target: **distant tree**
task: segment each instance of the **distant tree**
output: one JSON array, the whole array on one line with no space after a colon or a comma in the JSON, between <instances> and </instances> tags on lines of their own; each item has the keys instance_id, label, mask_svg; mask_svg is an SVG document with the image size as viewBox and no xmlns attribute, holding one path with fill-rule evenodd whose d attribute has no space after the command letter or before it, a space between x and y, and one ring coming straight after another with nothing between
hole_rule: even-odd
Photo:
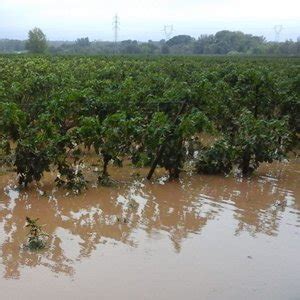
<instances>
[{"instance_id":1,"label":"distant tree","mask_svg":"<svg viewBox=\"0 0 300 300\"><path fill-rule=\"evenodd\" d=\"M140 54L142 50L141 49L139 46L138 42L135 40L126 40L121 42L121 53L126 54Z\"/></svg>"},{"instance_id":2,"label":"distant tree","mask_svg":"<svg viewBox=\"0 0 300 300\"><path fill-rule=\"evenodd\" d=\"M171 47L175 45L186 44L192 43L194 40L195 39L188 35L179 35L177 36L176 36L167 41L167 45Z\"/></svg>"},{"instance_id":3,"label":"distant tree","mask_svg":"<svg viewBox=\"0 0 300 300\"><path fill-rule=\"evenodd\" d=\"M217 32L215 35L203 35L198 38L194 43L193 53L198 54L222 54L222 55L230 53L247 53L252 54L255 48L255 52L260 52L265 50L262 47L266 42L264 38L260 36L255 36L237 31L236 32L225 30Z\"/></svg>"},{"instance_id":4,"label":"distant tree","mask_svg":"<svg viewBox=\"0 0 300 300\"><path fill-rule=\"evenodd\" d=\"M164 54L169 54L170 53L170 49L168 45L166 44L164 44L161 48L161 53Z\"/></svg>"},{"instance_id":5,"label":"distant tree","mask_svg":"<svg viewBox=\"0 0 300 300\"><path fill-rule=\"evenodd\" d=\"M250 54L256 55L260 55L265 54L267 50L267 46L263 44L261 45L260 45L252 49L251 50Z\"/></svg>"},{"instance_id":6,"label":"distant tree","mask_svg":"<svg viewBox=\"0 0 300 300\"><path fill-rule=\"evenodd\" d=\"M149 43L144 43L140 45L142 53L149 54L154 54L155 52L158 48L152 41L147 42Z\"/></svg>"},{"instance_id":7,"label":"distant tree","mask_svg":"<svg viewBox=\"0 0 300 300\"><path fill-rule=\"evenodd\" d=\"M75 45L79 47L86 47L90 46L91 43L90 42L88 37L84 37L86 38L79 38L75 41Z\"/></svg>"},{"instance_id":8,"label":"distant tree","mask_svg":"<svg viewBox=\"0 0 300 300\"><path fill-rule=\"evenodd\" d=\"M198 40L194 42L193 47L193 53L196 54L209 54L210 52L210 45L214 44L215 40L213 35L201 35L198 39Z\"/></svg>"},{"instance_id":9,"label":"distant tree","mask_svg":"<svg viewBox=\"0 0 300 300\"><path fill-rule=\"evenodd\" d=\"M47 49L47 43L46 36L42 31L42 30L38 28L33 28L35 29L30 30L28 34L28 39L26 43L26 48L29 52L34 53L44 53Z\"/></svg>"},{"instance_id":10,"label":"distant tree","mask_svg":"<svg viewBox=\"0 0 300 300\"><path fill-rule=\"evenodd\" d=\"M25 50L25 42L23 41L18 40L0 39L0 52L3 53L7 53L20 52Z\"/></svg>"}]
</instances>

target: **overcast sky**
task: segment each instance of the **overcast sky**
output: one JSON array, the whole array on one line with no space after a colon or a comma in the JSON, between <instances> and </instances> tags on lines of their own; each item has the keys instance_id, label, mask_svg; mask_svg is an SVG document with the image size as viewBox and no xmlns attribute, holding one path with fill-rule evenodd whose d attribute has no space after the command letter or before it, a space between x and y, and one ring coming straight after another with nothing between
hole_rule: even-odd
<instances>
[{"instance_id":1,"label":"overcast sky","mask_svg":"<svg viewBox=\"0 0 300 300\"><path fill-rule=\"evenodd\" d=\"M214 33L222 29L239 30L249 33L266 36L270 40L274 40L275 35L273 29L275 25L283 24L283 29L280 35L280 40L295 39L300 35L300 0L244 0L125 0L109 0L105 1L101 0L0 0L0 38L11 38L26 39L28 30L36 26L41 28L50 40L73 40L79 37L87 36L92 40L113 40L112 17L117 13L120 19L119 39L158 40L164 38L163 25L174 25L173 35L182 34L189 34L196 37L202 34Z\"/></svg>"}]
</instances>

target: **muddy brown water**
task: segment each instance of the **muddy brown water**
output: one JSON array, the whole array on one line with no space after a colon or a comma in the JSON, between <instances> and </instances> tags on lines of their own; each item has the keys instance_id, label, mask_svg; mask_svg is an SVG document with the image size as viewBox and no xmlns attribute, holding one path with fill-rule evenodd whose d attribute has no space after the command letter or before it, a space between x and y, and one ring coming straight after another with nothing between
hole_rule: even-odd
<instances>
[{"instance_id":1,"label":"muddy brown water","mask_svg":"<svg viewBox=\"0 0 300 300\"><path fill-rule=\"evenodd\" d=\"M250 179L227 178L215 176L183 176L180 182L166 182L162 177L151 183L129 176L136 171L126 168L113 170L113 176L121 182L114 188L96 187L91 180L89 190L78 196L67 195L66 191L53 189L48 175L41 186L32 186L29 190L19 191L13 174L0 175L0 299L200 299L300 299L300 161L294 161L289 163L266 165L260 168L256 176ZM25 216L40 218L46 232L50 234L47 249L37 253L24 250L21 245L26 241Z\"/></svg>"}]
</instances>

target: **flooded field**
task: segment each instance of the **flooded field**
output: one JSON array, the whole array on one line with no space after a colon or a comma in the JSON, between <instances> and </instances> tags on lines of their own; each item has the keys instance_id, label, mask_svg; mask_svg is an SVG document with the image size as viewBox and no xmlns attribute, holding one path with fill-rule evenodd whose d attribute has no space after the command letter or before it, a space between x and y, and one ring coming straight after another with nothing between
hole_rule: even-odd
<instances>
[{"instance_id":1,"label":"flooded field","mask_svg":"<svg viewBox=\"0 0 300 300\"><path fill-rule=\"evenodd\" d=\"M27 190L19 191L16 187L16 181L13 174L1 174L0 179L0 286L2 299L105 299L300 299L300 161L261 167L252 179L241 179L212 176L182 176L181 182L165 182L163 176L152 183L129 175L135 171L127 168L113 170L113 175L120 183L114 188L96 187L91 179L89 190L78 196L69 195L65 190L54 190L47 176L41 186L33 186ZM26 241L25 216L40 219L45 231L50 234L47 249L38 253L26 251L21 245Z\"/></svg>"}]
</instances>

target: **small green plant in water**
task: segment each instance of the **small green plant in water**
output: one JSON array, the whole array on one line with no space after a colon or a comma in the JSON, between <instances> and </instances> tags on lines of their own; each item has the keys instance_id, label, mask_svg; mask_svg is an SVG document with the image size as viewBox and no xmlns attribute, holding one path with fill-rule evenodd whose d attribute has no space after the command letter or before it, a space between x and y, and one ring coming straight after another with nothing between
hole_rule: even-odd
<instances>
[{"instance_id":1,"label":"small green plant in water","mask_svg":"<svg viewBox=\"0 0 300 300\"><path fill-rule=\"evenodd\" d=\"M46 243L45 238L50 236L42 230L43 225L40 225L37 223L39 219L32 219L28 217L26 217L26 222L27 222L25 227L29 228L28 239L28 243L27 241L26 247L31 250L40 250L45 248L46 247Z\"/></svg>"},{"instance_id":2,"label":"small green plant in water","mask_svg":"<svg viewBox=\"0 0 300 300\"><path fill-rule=\"evenodd\" d=\"M129 202L128 207L131 209L137 209L139 205L138 206L138 202L137 204L136 202L132 200L131 202L130 200L130 204Z\"/></svg>"},{"instance_id":3,"label":"small green plant in water","mask_svg":"<svg viewBox=\"0 0 300 300\"><path fill-rule=\"evenodd\" d=\"M98 182L101 186L108 187L115 187L117 186L117 182L109 177L108 175L103 175L98 177Z\"/></svg>"},{"instance_id":4,"label":"small green plant in water","mask_svg":"<svg viewBox=\"0 0 300 300\"><path fill-rule=\"evenodd\" d=\"M127 224L129 221L127 218L118 216L117 217L116 219L118 223L120 223Z\"/></svg>"}]
</instances>

